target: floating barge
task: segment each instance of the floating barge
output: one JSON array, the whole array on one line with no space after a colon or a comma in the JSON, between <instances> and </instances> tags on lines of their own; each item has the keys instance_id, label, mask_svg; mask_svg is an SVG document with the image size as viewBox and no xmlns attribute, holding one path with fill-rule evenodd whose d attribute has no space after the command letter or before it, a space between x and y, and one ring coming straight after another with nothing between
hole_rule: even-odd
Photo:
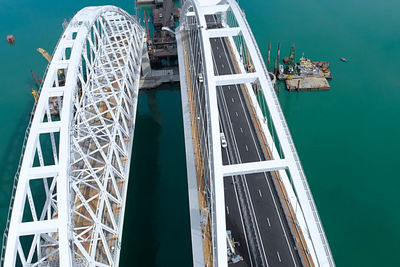
<instances>
[{"instance_id":1,"label":"floating barge","mask_svg":"<svg viewBox=\"0 0 400 267\"><path fill-rule=\"evenodd\" d=\"M328 61L313 62L307 58L302 57L299 64L296 66L298 75L293 75L281 73L277 76L280 80L284 80L286 85L287 90L292 91L322 90L329 90L330 86L327 79L331 79L332 77L329 67L330 65Z\"/></svg>"},{"instance_id":2,"label":"floating barge","mask_svg":"<svg viewBox=\"0 0 400 267\"><path fill-rule=\"evenodd\" d=\"M330 63L326 61L316 61L314 62L307 58L302 56L299 63L295 63L295 56L294 45L292 45L290 56L283 59L285 65L279 64L279 70L276 69L276 61L275 64L275 71L278 72L277 78L280 80L285 81L286 87L288 91L297 91L320 90L329 90L330 86L327 79L332 79L332 75L330 69ZM279 56L279 50L278 52L278 58Z\"/></svg>"},{"instance_id":3,"label":"floating barge","mask_svg":"<svg viewBox=\"0 0 400 267\"><path fill-rule=\"evenodd\" d=\"M329 82L328 82L326 78L320 77L302 77L300 78L294 78L289 80L289 79L285 80L286 87L288 91L298 91L317 90L329 90L330 88Z\"/></svg>"}]
</instances>

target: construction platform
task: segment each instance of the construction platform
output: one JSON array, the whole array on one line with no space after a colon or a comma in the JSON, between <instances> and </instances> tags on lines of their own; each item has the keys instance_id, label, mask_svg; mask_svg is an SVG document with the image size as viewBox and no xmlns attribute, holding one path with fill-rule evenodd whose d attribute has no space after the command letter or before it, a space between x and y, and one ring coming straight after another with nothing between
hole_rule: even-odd
<instances>
[{"instance_id":1,"label":"construction platform","mask_svg":"<svg viewBox=\"0 0 400 267\"><path fill-rule=\"evenodd\" d=\"M326 61L316 61L314 62L309 59L304 57L300 58L300 63L295 63L294 60L294 55L289 58L285 58L284 61L286 65L286 70L283 65L280 65L278 77L279 80L285 81L286 87L288 91L296 91L319 90L329 90L330 86L327 79L332 79L332 75L330 69L330 63Z\"/></svg>"},{"instance_id":2,"label":"construction platform","mask_svg":"<svg viewBox=\"0 0 400 267\"><path fill-rule=\"evenodd\" d=\"M158 70L156 70L152 69L147 76L141 76L139 88L142 89L152 89L157 87L164 83L168 83L179 82L180 80L179 72L178 67L169 67L171 68L166 68Z\"/></svg>"},{"instance_id":3,"label":"construction platform","mask_svg":"<svg viewBox=\"0 0 400 267\"><path fill-rule=\"evenodd\" d=\"M286 87L288 91L298 91L317 90L327 90L331 89L329 83L325 77L303 77L299 78L287 79L285 81Z\"/></svg>"}]
</instances>

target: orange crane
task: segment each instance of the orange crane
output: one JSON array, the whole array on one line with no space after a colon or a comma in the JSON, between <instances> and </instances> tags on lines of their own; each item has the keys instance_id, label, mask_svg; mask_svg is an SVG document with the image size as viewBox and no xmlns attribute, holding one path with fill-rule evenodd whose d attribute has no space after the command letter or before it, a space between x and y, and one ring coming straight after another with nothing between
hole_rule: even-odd
<instances>
[{"instance_id":1,"label":"orange crane","mask_svg":"<svg viewBox=\"0 0 400 267\"><path fill-rule=\"evenodd\" d=\"M50 64L51 60L51 57L46 50L42 49L43 48L38 48L37 51L42 54L42 55ZM62 70L58 70L58 74L60 75L64 72Z\"/></svg>"}]
</instances>

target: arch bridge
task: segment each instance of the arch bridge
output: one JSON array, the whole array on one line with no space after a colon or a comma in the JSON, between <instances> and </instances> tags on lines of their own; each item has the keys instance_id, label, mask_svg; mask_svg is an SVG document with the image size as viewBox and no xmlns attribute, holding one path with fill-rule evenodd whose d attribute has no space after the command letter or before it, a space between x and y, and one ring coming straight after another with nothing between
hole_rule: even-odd
<instances>
[{"instance_id":1,"label":"arch bridge","mask_svg":"<svg viewBox=\"0 0 400 267\"><path fill-rule=\"evenodd\" d=\"M178 47L187 162L193 257L193 266L226 266L230 263L240 266L334 266L332 255L308 184L269 75L254 37L242 11L235 0L209 1L185 0L182 7L180 25L176 32ZM40 91L40 96L25 136L22 156L15 179L1 256L2 266L118 266L136 111L145 34L139 23L123 10L113 6L85 7L75 15L60 38Z\"/></svg>"},{"instance_id":2,"label":"arch bridge","mask_svg":"<svg viewBox=\"0 0 400 267\"><path fill-rule=\"evenodd\" d=\"M177 36L185 135L192 236L192 250L195 266L226 266L230 263L241 266L334 266L332 255L306 178L267 69L244 13L235 0L209 1L187 0L183 3Z\"/></svg>"},{"instance_id":3,"label":"arch bridge","mask_svg":"<svg viewBox=\"0 0 400 267\"><path fill-rule=\"evenodd\" d=\"M6 230L3 239L2 266L118 266L131 154L133 140L144 36L144 31L137 20L121 9L113 6L86 7L78 12L68 24L57 45L40 91L40 97L25 136L22 158L15 179Z\"/></svg>"}]
</instances>

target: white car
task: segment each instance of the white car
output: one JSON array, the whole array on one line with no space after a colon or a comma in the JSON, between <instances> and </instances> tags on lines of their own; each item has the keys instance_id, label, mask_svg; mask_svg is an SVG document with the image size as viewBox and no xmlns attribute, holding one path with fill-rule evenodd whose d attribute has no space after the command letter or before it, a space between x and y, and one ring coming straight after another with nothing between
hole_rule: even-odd
<instances>
[{"instance_id":1,"label":"white car","mask_svg":"<svg viewBox=\"0 0 400 267\"><path fill-rule=\"evenodd\" d=\"M224 148L228 147L227 146L227 142L225 136L223 132L220 133L221 141L221 146Z\"/></svg>"},{"instance_id":2,"label":"white car","mask_svg":"<svg viewBox=\"0 0 400 267\"><path fill-rule=\"evenodd\" d=\"M204 74L200 73L198 75L198 81L201 83L203 83L204 80L203 75Z\"/></svg>"}]
</instances>

